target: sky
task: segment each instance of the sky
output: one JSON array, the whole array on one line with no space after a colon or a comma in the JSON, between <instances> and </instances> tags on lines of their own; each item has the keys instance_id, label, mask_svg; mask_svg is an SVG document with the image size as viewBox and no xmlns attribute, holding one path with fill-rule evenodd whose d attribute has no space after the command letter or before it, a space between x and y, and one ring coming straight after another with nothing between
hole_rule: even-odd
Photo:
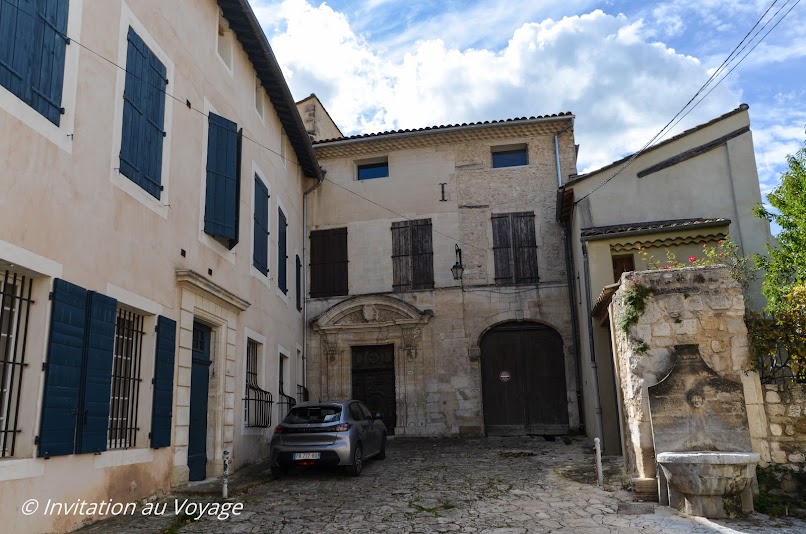
<instances>
[{"instance_id":1,"label":"sky","mask_svg":"<svg viewBox=\"0 0 806 534\"><path fill-rule=\"evenodd\" d=\"M540 0L328 0L250 0L281 66L294 98L300 100L315 92L345 135L571 112L575 114L575 137L579 147L578 172L589 172L642 148L683 108L767 11L754 33L767 24L726 69L734 68L665 138L732 110L742 103L748 103L762 195L776 186L786 165L786 156L803 147L806 133L806 3L799 0L697 0L638 1Z\"/></svg>"}]
</instances>

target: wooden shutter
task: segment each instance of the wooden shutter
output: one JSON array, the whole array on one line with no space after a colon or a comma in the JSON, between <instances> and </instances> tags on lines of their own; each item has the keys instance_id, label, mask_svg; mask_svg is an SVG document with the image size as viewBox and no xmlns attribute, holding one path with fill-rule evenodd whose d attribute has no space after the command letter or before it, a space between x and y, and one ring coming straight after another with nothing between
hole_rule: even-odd
<instances>
[{"instance_id":1,"label":"wooden shutter","mask_svg":"<svg viewBox=\"0 0 806 534\"><path fill-rule=\"evenodd\" d=\"M161 197L161 179L164 126L166 68L130 26L128 33L128 40L123 118L120 158L120 172L157 199Z\"/></svg>"},{"instance_id":2,"label":"wooden shutter","mask_svg":"<svg viewBox=\"0 0 806 534\"><path fill-rule=\"evenodd\" d=\"M512 253L511 230L509 214L492 214L493 247L495 274L495 280L496 284L508 284L513 282Z\"/></svg>"},{"instance_id":3,"label":"wooden shutter","mask_svg":"<svg viewBox=\"0 0 806 534\"><path fill-rule=\"evenodd\" d=\"M255 175L254 200L254 232L253 255L253 265L265 276L268 272L268 240L269 232L268 228L269 208L269 196L268 189L257 174Z\"/></svg>"},{"instance_id":4,"label":"wooden shutter","mask_svg":"<svg viewBox=\"0 0 806 534\"><path fill-rule=\"evenodd\" d=\"M536 283L538 279L537 256L537 248L535 232L535 217L533 212L520 212L511 214L511 219L515 283Z\"/></svg>"},{"instance_id":5,"label":"wooden shutter","mask_svg":"<svg viewBox=\"0 0 806 534\"><path fill-rule=\"evenodd\" d=\"M298 311L302 311L301 277L301 261L299 255L296 255L295 268L296 307Z\"/></svg>"},{"instance_id":6,"label":"wooden shutter","mask_svg":"<svg viewBox=\"0 0 806 534\"><path fill-rule=\"evenodd\" d=\"M3 0L0 5L0 84L56 125L60 125L60 117L63 112L61 104L64 70L65 50L67 43L66 35L69 0Z\"/></svg>"},{"instance_id":7,"label":"wooden shutter","mask_svg":"<svg viewBox=\"0 0 806 534\"><path fill-rule=\"evenodd\" d=\"M157 319L157 335L155 357L153 397L150 440L152 448L168 447L171 442L171 429L173 398L174 370L176 335L176 321L159 315Z\"/></svg>"},{"instance_id":8,"label":"wooden shutter","mask_svg":"<svg viewBox=\"0 0 806 534\"><path fill-rule=\"evenodd\" d=\"M325 230L314 231L310 232L311 254L310 258L311 278L310 296L314 298L330 296L348 295L348 262L347 239L347 228L337 228Z\"/></svg>"},{"instance_id":9,"label":"wooden shutter","mask_svg":"<svg viewBox=\"0 0 806 534\"><path fill-rule=\"evenodd\" d=\"M413 279L411 258L412 250L411 234L409 221L393 222L391 227L392 237L393 291L404 291L411 288Z\"/></svg>"},{"instance_id":10,"label":"wooden shutter","mask_svg":"<svg viewBox=\"0 0 806 534\"><path fill-rule=\"evenodd\" d=\"M287 295L287 225L286 218L282 210L278 206L278 286L283 293Z\"/></svg>"},{"instance_id":11,"label":"wooden shutter","mask_svg":"<svg viewBox=\"0 0 806 534\"><path fill-rule=\"evenodd\" d=\"M82 373L80 411L78 418L78 428L76 444L76 453L100 452L107 450L107 434L109 419L112 368L114 356L117 300L94 292L89 292L87 298L87 318L85 326L84 361Z\"/></svg>"},{"instance_id":12,"label":"wooden shutter","mask_svg":"<svg viewBox=\"0 0 806 534\"><path fill-rule=\"evenodd\" d=\"M38 446L38 456L44 457L73 454L76 420L78 413L83 359L84 355L87 291L80 287L60 279L55 279L53 288L50 333L45 371L44 388Z\"/></svg>"},{"instance_id":13,"label":"wooden shutter","mask_svg":"<svg viewBox=\"0 0 806 534\"><path fill-rule=\"evenodd\" d=\"M238 140L239 136L236 123L210 112L208 122L208 138L207 171L205 206L205 220L204 231L213 236L230 240L237 239L236 227L237 199Z\"/></svg>"},{"instance_id":14,"label":"wooden shutter","mask_svg":"<svg viewBox=\"0 0 806 534\"><path fill-rule=\"evenodd\" d=\"M412 268L412 289L433 289L434 285L433 256L432 231L432 224L430 219L417 220L410 221L411 233L411 244L412 256L411 260Z\"/></svg>"}]
</instances>

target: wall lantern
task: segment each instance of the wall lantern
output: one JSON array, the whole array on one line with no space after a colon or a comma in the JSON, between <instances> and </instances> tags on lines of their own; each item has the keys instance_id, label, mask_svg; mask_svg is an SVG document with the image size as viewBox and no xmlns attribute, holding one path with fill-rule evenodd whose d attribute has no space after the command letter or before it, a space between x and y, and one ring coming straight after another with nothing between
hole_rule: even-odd
<instances>
[{"instance_id":1,"label":"wall lantern","mask_svg":"<svg viewBox=\"0 0 806 534\"><path fill-rule=\"evenodd\" d=\"M462 280L464 268L462 262L462 252L457 243L455 246L456 262L451 270L454 280Z\"/></svg>"}]
</instances>

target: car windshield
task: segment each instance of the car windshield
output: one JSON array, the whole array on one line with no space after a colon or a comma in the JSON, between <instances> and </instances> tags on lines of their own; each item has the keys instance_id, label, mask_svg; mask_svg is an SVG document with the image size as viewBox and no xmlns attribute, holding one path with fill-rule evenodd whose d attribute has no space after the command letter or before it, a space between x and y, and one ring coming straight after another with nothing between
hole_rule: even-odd
<instances>
[{"instance_id":1,"label":"car windshield","mask_svg":"<svg viewBox=\"0 0 806 534\"><path fill-rule=\"evenodd\" d=\"M289 424L324 423L335 422L340 420L342 410L340 406L330 405L316 405L318 406L294 407L282 422Z\"/></svg>"}]
</instances>

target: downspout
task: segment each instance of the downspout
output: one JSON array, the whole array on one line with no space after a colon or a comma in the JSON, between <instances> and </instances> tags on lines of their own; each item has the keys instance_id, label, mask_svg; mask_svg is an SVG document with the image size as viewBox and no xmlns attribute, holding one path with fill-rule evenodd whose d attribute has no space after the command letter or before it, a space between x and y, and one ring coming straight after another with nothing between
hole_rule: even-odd
<instances>
[{"instance_id":1,"label":"downspout","mask_svg":"<svg viewBox=\"0 0 806 534\"><path fill-rule=\"evenodd\" d=\"M593 372L593 397L595 405L595 420L597 437L603 440L602 408L601 408L599 384L598 383L598 368L595 357L595 346L593 332L593 324L591 312L592 308L591 304L590 283L590 274L587 241L582 241L585 284L586 288L585 294L586 298L588 330L590 357L590 365Z\"/></svg>"},{"instance_id":2,"label":"downspout","mask_svg":"<svg viewBox=\"0 0 806 534\"><path fill-rule=\"evenodd\" d=\"M576 393L579 423L584 428L585 423L582 393L581 362L581 354L579 336L578 316L577 315L578 311L576 303L574 279L572 272L572 250L568 225L566 221L561 221L564 234L565 256L568 295L571 313L572 338L574 345ZM563 188L558 139L559 135L563 133L572 127L573 123L554 135L555 158L558 186L561 190Z\"/></svg>"},{"instance_id":3,"label":"downspout","mask_svg":"<svg viewBox=\"0 0 806 534\"><path fill-rule=\"evenodd\" d=\"M308 370L307 359L308 315L307 283L308 273L306 256L307 246L307 237L308 231L307 226L307 199L308 195L318 188L325 180L326 171L320 168L320 178L313 186L303 193L303 217L302 262L302 293L303 315L303 364L305 376L304 377L304 385L307 389L307 374Z\"/></svg>"}]
</instances>

